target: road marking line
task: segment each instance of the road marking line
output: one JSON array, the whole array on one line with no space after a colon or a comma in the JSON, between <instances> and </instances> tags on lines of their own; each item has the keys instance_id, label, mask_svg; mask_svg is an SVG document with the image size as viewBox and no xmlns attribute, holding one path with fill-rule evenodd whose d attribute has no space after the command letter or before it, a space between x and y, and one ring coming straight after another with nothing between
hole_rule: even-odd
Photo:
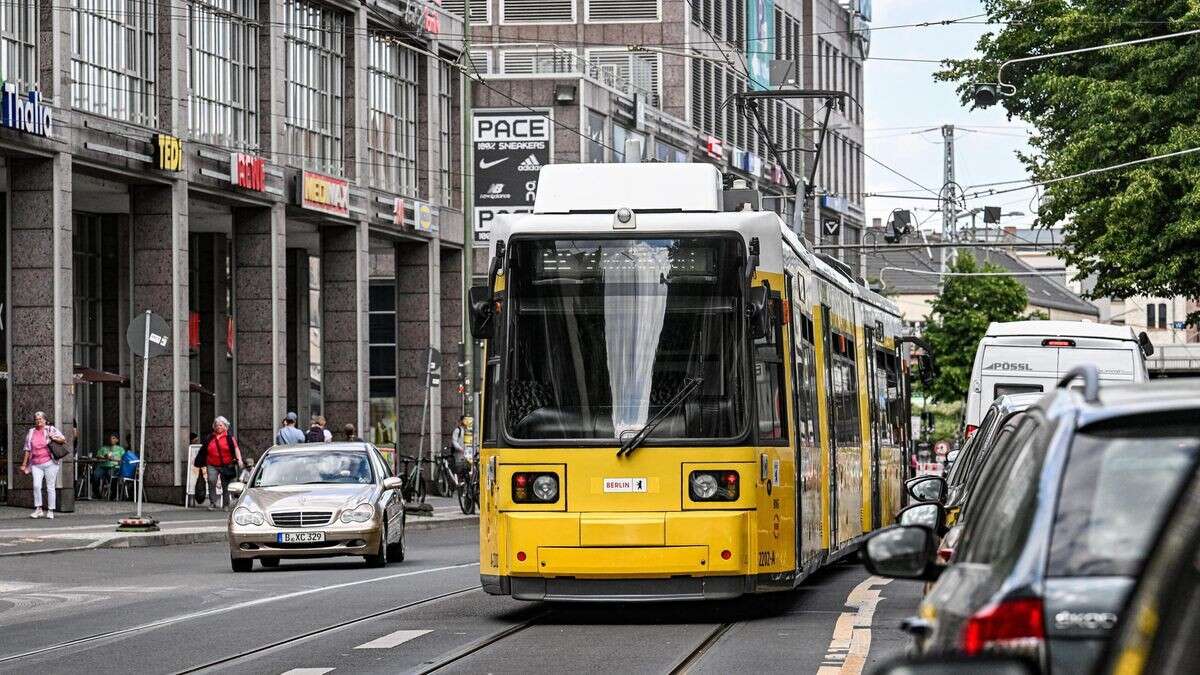
<instances>
[{"instance_id":1,"label":"road marking line","mask_svg":"<svg viewBox=\"0 0 1200 675\"><path fill-rule=\"evenodd\" d=\"M355 647L355 649L387 649L392 648L433 631L426 628L426 630L398 630L392 633Z\"/></svg>"},{"instance_id":2,"label":"road marking line","mask_svg":"<svg viewBox=\"0 0 1200 675\"><path fill-rule=\"evenodd\" d=\"M876 607L881 598L879 589L871 587L887 585L892 580L875 576L871 576L857 585L847 596L846 606L855 608L855 611L844 611L838 617L823 665L817 670L817 675L860 675L866 663L871 643L871 627Z\"/></svg>"},{"instance_id":3,"label":"road marking line","mask_svg":"<svg viewBox=\"0 0 1200 675\"><path fill-rule=\"evenodd\" d=\"M334 670L336 668L294 668L283 673L280 675L323 675Z\"/></svg>"}]
</instances>

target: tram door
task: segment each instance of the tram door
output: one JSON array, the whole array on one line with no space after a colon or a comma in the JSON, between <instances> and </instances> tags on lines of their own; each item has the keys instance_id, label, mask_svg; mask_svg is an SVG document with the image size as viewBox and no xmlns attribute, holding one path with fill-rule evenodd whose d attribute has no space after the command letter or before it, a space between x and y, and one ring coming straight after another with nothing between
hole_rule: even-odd
<instances>
[{"instance_id":1,"label":"tram door","mask_svg":"<svg viewBox=\"0 0 1200 675\"><path fill-rule=\"evenodd\" d=\"M804 278L788 276L788 293L790 298L793 354L792 360L794 391L793 409L795 418L796 484L797 569L801 570L818 556L821 550L821 524L820 446L817 413L815 348L812 319L807 310Z\"/></svg>"},{"instance_id":2,"label":"tram door","mask_svg":"<svg viewBox=\"0 0 1200 675\"><path fill-rule=\"evenodd\" d=\"M884 419L886 403L881 406L879 382L879 362L876 341L879 337L873 327L865 326L864 331L866 339L864 356L867 367L867 379L869 402L868 408L871 449L870 453L871 487L871 510L872 515L871 530L878 529L881 525L881 490L880 467L881 441L880 432Z\"/></svg>"},{"instance_id":3,"label":"tram door","mask_svg":"<svg viewBox=\"0 0 1200 675\"><path fill-rule=\"evenodd\" d=\"M833 376L833 352L831 318L830 308L822 303L820 311L822 322L821 339L823 344L825 380L825 399L827 403L825 414L829 431L828 448L828 456L829 474L828 478L829 502L829 513L825 515L828 519L830 536L829 541L830 552L837 548L838 510L837 445L838 441L836 407L832 386Z\"/></svg>"}]
</instances>

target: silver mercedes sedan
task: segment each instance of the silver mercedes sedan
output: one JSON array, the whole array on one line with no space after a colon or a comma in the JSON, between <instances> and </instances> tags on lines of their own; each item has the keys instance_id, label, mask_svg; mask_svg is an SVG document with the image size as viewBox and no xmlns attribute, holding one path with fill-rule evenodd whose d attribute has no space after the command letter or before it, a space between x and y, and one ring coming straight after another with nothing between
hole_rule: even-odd
<instances>
[{"instance_id":1,"label":"silver mercedes sedan","mask_svg":"<svg viewBox=\"0 0 1200 675\"><path fill-rule=\"evenodd\" d=\"M400 478L395 477L376 448L368 443L316 443L273 447L261 457L247 483L232 482L229 487L231 495L238 497L228 523L231 568L236 572L250 572L255 558L265 567L277 567L281 559L345 556L363 556L370 567L381 567L404 558L405 517Z\"/></svg>"}]
</instances>

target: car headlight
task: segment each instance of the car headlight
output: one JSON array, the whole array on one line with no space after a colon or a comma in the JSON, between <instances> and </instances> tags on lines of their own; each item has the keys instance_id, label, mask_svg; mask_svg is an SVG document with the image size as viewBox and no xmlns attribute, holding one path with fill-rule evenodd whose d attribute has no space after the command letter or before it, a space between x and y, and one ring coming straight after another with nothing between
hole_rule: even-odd
<instances>
[{"instance_id":1,"label":"car headlight","mask_svg":"<svg viewBox=\"0 0 1200 675\"><path fill-rule=\"evenodd\" d=\"M559 495L559 481L557 475L552 473L532 472L519 472L512 475L512 498L515 503L552 503L556 501Z\"/></svg>"},{"instance_id":2,"label":"car headlight","mask_svg":"<svg viewBox=\"0 0 1200 675\"><path fill-rule=\"evenodd\" d=\"M238 525L246 526L251 525L262 525L265 521L263 514L252 510L244 506L240 506L232 513L233 521Z\"/></svg>"},{"instance_id":3,"label":"car headlight","mask_svg":"<svg viewBox=\"0 0 1200 675\"><path fill-rule=\"evenodd\" d=\"M356 522L360 523L370 521L375 515L375 509L373 504L369 503L362 503L351 509L342 512L340 519L342 523L349 523Z\"/></svg>"},{"instance_id":4,"label":"car headlight","mask_svg":"<svg viewBox=\"0 0 1200 675\"><path fill-rule=\"evenodd\" d=\"M689 476L690 494L693 501L735 501L739 498L740 488L740 476L736 471L714 470L693 471Z\"/></svg>"},{"instance_id":5,"label":"car headlight","mask_svg":"<svg viewBox=\"0 0 1200 675\"><path fill-rule=\"evenodd\" d=\"M693 473L691 477L691 487L694 498L702 500L712 499L716 494L719 487L719 484L715 476L707 473Z\"/></svg>"}]
</instances>

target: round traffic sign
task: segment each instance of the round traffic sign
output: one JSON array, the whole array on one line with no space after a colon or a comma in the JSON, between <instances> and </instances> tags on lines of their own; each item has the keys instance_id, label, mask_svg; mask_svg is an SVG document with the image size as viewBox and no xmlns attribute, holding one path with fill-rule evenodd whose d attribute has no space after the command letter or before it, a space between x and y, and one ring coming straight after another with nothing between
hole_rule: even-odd
<instances>
[{"instance_id":1,"label":"round traffic sign","mask_svg":"<svg viewBox=\"0 0 1200 675\"><path fill-rule=\"evenodd\" d=\"M166 321L160 316L148 311L134 317L128 327L126 335L128 346L135 355L146 358L150 358L167 353L170 349L170 329ZM149 334L145 331L149 322Z\"/></svg>"}]
</instances>

